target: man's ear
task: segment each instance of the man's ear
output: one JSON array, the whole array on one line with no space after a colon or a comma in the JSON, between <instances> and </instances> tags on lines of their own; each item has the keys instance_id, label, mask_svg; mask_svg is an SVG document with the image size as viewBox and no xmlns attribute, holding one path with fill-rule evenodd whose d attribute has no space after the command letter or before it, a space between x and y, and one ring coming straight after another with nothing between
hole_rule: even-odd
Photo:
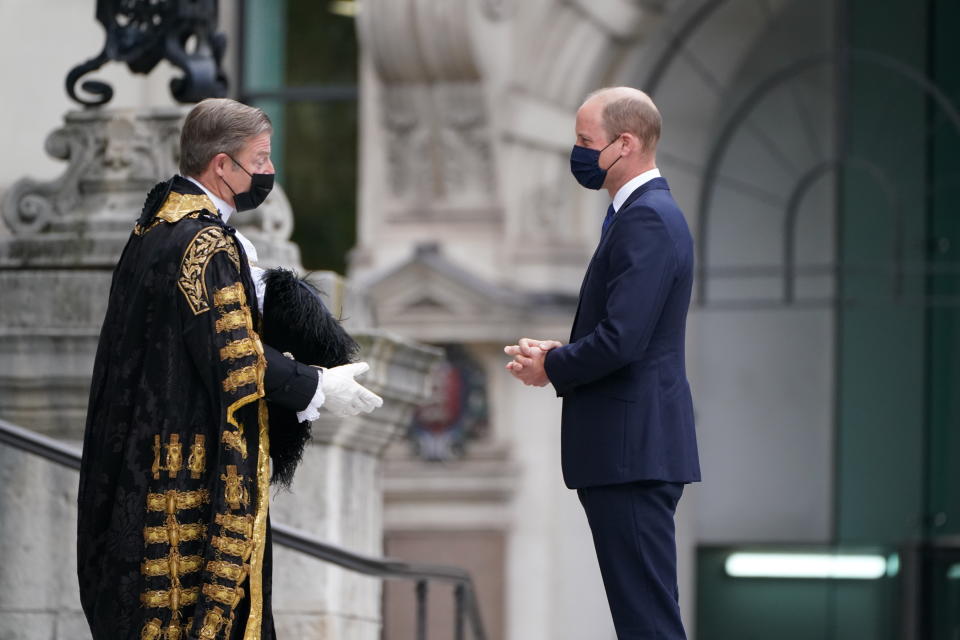
<instances>
[{"instance_id":1,"label":"man's ear","mask_svg":"<svg viewBox=\"0 0 960 640\"><path fill-rule=\"evenodd\" d=\"M622 134L622 140L623 140L621 149L623 155L636 154L640 154L644 151L642 143L638 137L631 133L626 132Z\"/></svg>"},{"instance_id":2,"label":"man's ear","mask_svg":"<svg viewBox=\"0 0 960 640\"><path fill-rule=\"evenodd\" d=\"M214 174L220 177L222 177L225 170L225 160L227 159L226 154L218 153L213 157L212 162L212 166Z\"/></svg>"}]
</instances>

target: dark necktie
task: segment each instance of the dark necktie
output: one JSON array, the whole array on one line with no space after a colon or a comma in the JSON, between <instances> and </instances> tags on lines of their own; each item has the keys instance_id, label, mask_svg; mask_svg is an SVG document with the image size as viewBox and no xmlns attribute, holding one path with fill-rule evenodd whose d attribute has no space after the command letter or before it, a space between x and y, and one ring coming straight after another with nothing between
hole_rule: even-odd
<instances>
[{"instance_id":1,"label":"dark necktie","mask_svg":"<svg viewBox=\"0 0 960 640\"><path fill-rule=\"evenodd\" d=\"M612 224L615 211L613 206L611 202L608 208L607 212L602 224L602 230L601 237L605 234L611 223Z\"/></svg>"}]
</instances>

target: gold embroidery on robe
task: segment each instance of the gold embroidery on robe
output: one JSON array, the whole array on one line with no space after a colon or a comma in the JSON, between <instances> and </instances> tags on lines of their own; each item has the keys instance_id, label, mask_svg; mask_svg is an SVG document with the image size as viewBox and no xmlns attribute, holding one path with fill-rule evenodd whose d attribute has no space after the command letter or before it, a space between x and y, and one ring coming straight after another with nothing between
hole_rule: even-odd
<instances>
[{"instance_id":1,"label":"gold embroidery on robe","mask_svg":"<svg viewBox=\"0 0 960 640\"><path fill-rule=\"evenodd\" d=\"M228 465L226 468L226 475L221 474L221 480L225 482L224 491L225 500L231 509L239 510L242 504L245 507L249 505L249 495L242 475L237 475L237 469L236 465Z\"/></svg>"},{"instance_id":2,"label":"gold embroidery on robe","mask_svg":"<svg viewBox=\"0 0 960 640\"><path fill-rule=\"evenodd\" d=\"M203 558L197 555L191 556L181 556L172 549L169 557L144 560L141 565L141 573L146 576L151 577L158 577L165 576L173 578L198 571L203 566Z\"/></svg>"},{"instance_id":3,"label":"gold embroidery on robe","mask_svg":"<svg viewBox=\"0 0 960 640\"><path fill-rule=\"evenodd\" d=\"M213 609L205 614L203 626L200 628L199 637L203 640L214 640L226 621L223 615L223 610L218 607L213 607Z\"/></svg>"},{"instance_id":4,"label":"gold embroidery on robe","mask_svg":"<svg viewBox=\"0 0 960 640\"><path fill-rule=\"evenodd\" d=\"M171 513L184 510L194 509L204 504L209 502L209 495L206 489L192 491L182 491L171 490L164 493L148 493L147 498L147 507L149 511L157 511Z\"/></svg>"},{"instance_id":5,"label":"gold embroidery on robe","mask_svg":"<svg viewBox=\"0 0 960 640\"><path fill-rule=\"evenodd\" d=\"M252 514L240 515L236 515L224 513L218 513L215 517L215 523L221 526L224 530L239 534L248 538L252 536L254 519Z\"/></svg>"},{"instance_id":6,"label":"gold embroidery on robe","mask_svg":"<svg viewBox=\"0 0 960 640\"><path fill-rule=\"evenodd\" d=\"M231 285L217 290L214 295L214 305L220 308L233 304L246 305L246 297L242 282L238 282Z\"/></svg>"},{"instance_id":7,"label":"gold embroidery on robe","mask_svg":"<svg viewBox=\"0 0 960 640\"><path fill-rule=\"evenodd\" d=\"M180 542L188 542L197 540L206 536L206 527L203 523L179 524L174 519L164 526L152 527L144 527L144 538L146 544L170 544L175 546Z\"/></svg>"},{"instance_id":8,"label":"gold embroidery on robe","mask_svg":"<svg viewBox=\"0 0 960 640\"><path fill-rule=\"evenodd\" d=\"M184 295L193 313L198 315L209 310L205 279L205 271L214 254L224 251L239 271L240 267L240 257L233 239L217 226L209 226L197 233L188 245L181 261L180 277L178 279L178 287Z\"/></svg>"},{"instance_id":9,"label":"gold embroidery on robe","mask_svg":"<svg viewBox=\"0 0 960 640\"><path fill-rule=\"evenodd\" d=\"M221 437L221 441L229 447L239 452L242 458L246 460L247 452L246 441L242 434L231 430L224 430Z\"/></svg>"},{"instance_id":10,"label":"gold embroidery on robe","mask_svg":"<svg viewBox=\"0 0 960 640\"><path fill-rule=\"evenodd\" d=\"M162 222L175 223L184 218L197 218L205 210L212 213L217 211L211 200L204 194L182 194L175 192L171 192L164 203L156 214L152 223L144 228L137 224L134 229L135 234L142 235L151 230Z\"/></svg>"},{"instance_id":11,"label":"gold embroidery on robe","mask_svg":"<svg viewBox=\"0 0 960 640\"><path fill-rule=\"evenodd\" d=\"M248 560L253 546L251 540L240 539L224 536L213 536L211 539L212 546L219 551L240 558L244 563Z\"/></svg>"},{"instance_id":12,"label":"gold embroidery on robe","mask_svg":"<svg viewBox=\"0 0 960 640\"><path fill-rule=\"evenodd\" d=\"M221 585L207 583L203 585L203 594L216 601L233 608L242 600L245 591L240 587L236 587L232 588Z\"/></svg>"},{"instance_id":13,"label":"gold embroidery on robe","mask_svg":"<svg viewBox=\"0 0 960 640\"><path fill-rule=\"evenodd\" d=\"M257 383L259 372L257 365L251 365L243 368L229 371L227 378L221 383L225 392L233 393L239 388L247 385Z\"/></svg>"},{"instance_id":14,"label":"gold embroidery on robe","mask_svg":"<svg viewBox=\"0 0 960 640\"><path fill-rule=\"evenodd\" d=\"M161 468L160 463L161 443L161 439L159 434L154 435L154 443L153 448L154 458L152 466L152 474L154 479L159 479Z\"/></svg>"},{"instance_id":15,"label":"gold embroidery on robe","mask_svg":"<svg viewBox=\"0 0 960 640\"><path fill-rule=\"evenodd\" d=\"M199 479L204 471L206 458L205 445L205 435L199 434L195 434L189 458L187 463L187 467L190 473L192 479Z\"/></svg>"},{"instance_id":16,"label":"gold embroidery on robe","mask_svg":"<svg viewBox=\"0 0 960 640\"><path fill-rule=\"evenodd\" d=\"M146 622L140 634L140 640L159 640L162 631L161 624L161 619L155 618Z\"/></svg>"},{"instance_id":17,"label":"gold embroidery on robe","mask_svg":"<svg viewBox=\"0 0 960 640\"><path fill-rule=\"evenodd\" d=\"M200 592L200 587L192 587L187 589L175 588L164 590L147 591L141 595L141 601L147 608L169 608L172 610L179 610L181 606L188 606L196 603Z\"/></svg>"},{"instance_id":18,"label":"gold embroidery on robe","mask_svg":"<svg viewBox=\"0 0 960 640\"><path fill-rule=\"evenodd\" d=\"M235 612L231 609L227 624L224 631L224 638L230 638L233 626L235 619Z\"/></svg>"},{"instance_id":19,"label":"gold embroidery on robe","mask_svg":"<svg viewBox=\"0 0 960 640\"><path fill-rule=\"evenodd\" d=\"M224 561L209 561L206 566L207 571L221 578L233 581L240 584L246 576L249 570L249 565L242 565L231 563Z\"/></svg>"},{"instance_id":20,"label":"gold embroidery on robe","mask_svg":"<svg viewBox=\"0 0 960 640\"><path fill-rule=\"evenodd\" d=\"M254 341L249 338L244 338L229 343L220 349L220 354L221 360L234 360L245 357L255 355L257 353Z\"/></svg>"},{"instance_id":21,"label":"gold embroidery on robe","mask_svg":"<svg viewBox=\"0 0 960 640\"><path fill-rule=\"evenodd\" d=\"M171 192L159 211L155 214L154 219L145 229L138 224L134 228L134 234L143 235L157 226L162 222L175 223L184 218L197 218L205 210L212 213L217 211L211 200L204 194L182 194L175 192Z\"/></svg>"},{"instance_id":22,"label":"gold embroidery on robe","mask_svg":"<svg viewBox=\"0 0 960 640\"><path fill-rule=\"evenodd\" d=\"M178 434L171 434L169 437L169 443L164 446L166 450L166 464L165 468L167 471L170 479L174 479L183 467L182 444L180 443Z\"/></svg>"},{"instance_id":23,"label":"gold embroidery on robe","mask_svg":"<svg viewBox=\"0 0 960 640\"><path fill-rule=\"evenodd\" d=\"M236 330L247 327L247 317L250 312L243 309L239 309L222 314L215 322L215 329L217 333Z\"/></svg>"}]
</instances>

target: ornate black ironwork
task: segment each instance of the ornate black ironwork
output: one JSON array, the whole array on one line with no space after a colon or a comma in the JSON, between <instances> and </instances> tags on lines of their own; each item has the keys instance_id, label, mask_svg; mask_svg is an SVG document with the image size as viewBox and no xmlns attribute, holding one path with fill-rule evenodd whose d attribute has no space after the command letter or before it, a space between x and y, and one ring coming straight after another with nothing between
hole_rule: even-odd
<instances>
[{"instance_id":1,"label":"ornate black ironwork","mask_svg":"<svg viewBox=\"0 0 960 640\"><path fill-rule=\"evenodd\" d=\"M66 77L66 91L72 99L86 106L100 106L113 98L113 88L103 81L91 80L82 82L81 89L95 97L89 98L77 95L76 86L82 76L98 69L110 61L124 62L134 73L149 74L161 60L166 59L184 72L184 76L170 80L171 92L177 101L187 103L226 95L227 80L220 63L226 46L226 35L217 32L217 0L98 0L96 16L106 29L106 42L100 54L73 68Z\"/></svg>"}]
</instances>

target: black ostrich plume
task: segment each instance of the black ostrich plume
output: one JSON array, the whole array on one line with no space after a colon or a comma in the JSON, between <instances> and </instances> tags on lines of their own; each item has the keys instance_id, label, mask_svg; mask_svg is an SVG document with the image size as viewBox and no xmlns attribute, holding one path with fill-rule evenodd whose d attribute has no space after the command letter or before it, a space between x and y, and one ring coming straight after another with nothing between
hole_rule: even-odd
<instances>
[{"instance_id":1,"label":"black ostrich plume","mask_svg":"<svg viewBox=\"0 0 960 640\"><path fill-rule=\"evenodd\" d=\"M263 318L263 340L279 351L291 354L296 360L305 364L332 367L350 363L357 357L359 346L324 304L317 289L292 271L281 268L268 269L264 277L266 287ZM309 422L298 423L296 412L268 404L270 427L270 446L273 463L273 482L289 488L297 466L302 458L305 446L311 435Z\"/></svg>"}]
</instances>

